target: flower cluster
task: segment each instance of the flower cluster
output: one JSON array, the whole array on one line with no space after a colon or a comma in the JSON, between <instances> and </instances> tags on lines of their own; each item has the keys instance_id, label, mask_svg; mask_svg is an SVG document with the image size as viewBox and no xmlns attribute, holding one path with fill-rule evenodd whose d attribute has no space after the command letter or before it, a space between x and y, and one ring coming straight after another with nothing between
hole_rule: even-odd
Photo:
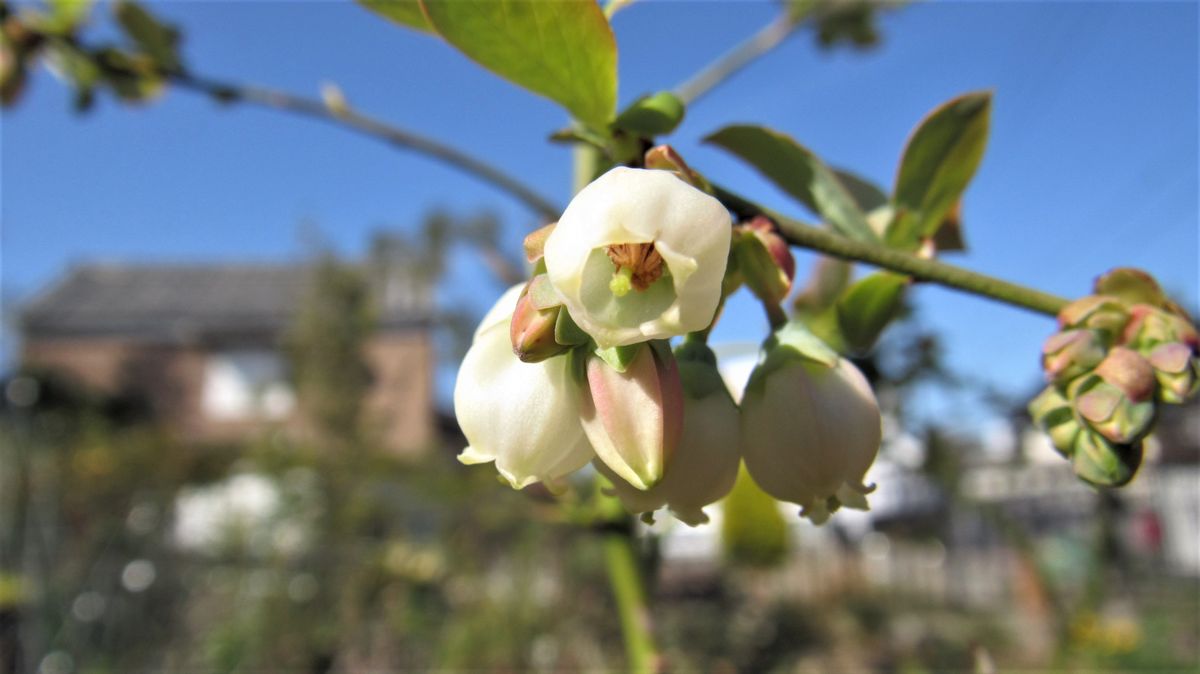
<instances>
[{"instance_id":1,"label":"flower cluster","mask_svg":"<svg viewBox=\"0 0 1200 674\"><path fill-rule=\"evenodd\" d=\"M668 149L647 156L672 159L659 169L614 168L580 191L557 221L526 239L526 253L534 266L531 280L506 292L482 321L459 371L454 396L455 411L469 445L458 458L464 463L494 462L499 474L518 490L538 480L553 488L566 476L590 463L613 484L613 492L632 513L648 513L663 507L691 526L707 521L703 508L730 492L741 460L768 494L802 505L802 514L819 523L840 506L865 508L863 477L880 444L880 413L864 376L799 325L788 325L768 339L740 406L726 388L705 338L727 294L741 282L778 300L787 294L794 268L789 250L765 219L734 229L729 212ZM673 351L669 339L685 337Z\"/></svg>"},{"instance_id":2,"label":"flower cluster","mask_svg":"<svg viewBox=\"0 0 1200 674\"><path fill-rule=\"evenodd\" d=\"M1095 284L1095 293L1071 303L1059 313L1059 329L1043 346L1043 367L1050 385L1029 405L1031 417L1045 430L1056 449L1071 461L1077 475L1090 483L1106 486L1120 486L1131 480L1142 460L1142 440L1152 431L1159 404L1180 404L1195 395L1200 385L1200 340L1195 326L1184 311L1168 299L1151 276L1135 269L1121 268L1099 277Z\"/></svg>"}]
</instances>

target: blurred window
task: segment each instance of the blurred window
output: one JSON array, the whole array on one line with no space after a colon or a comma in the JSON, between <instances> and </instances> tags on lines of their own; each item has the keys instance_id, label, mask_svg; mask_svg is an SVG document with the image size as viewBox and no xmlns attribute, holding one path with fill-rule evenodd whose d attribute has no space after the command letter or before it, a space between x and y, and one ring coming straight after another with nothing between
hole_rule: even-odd
<instances>
[{"instance_id":1,"label":"blurred window","mask_svg":"<svg viewBox=\"0 0 1200 674\"><path fill-rule=\"evenodd\" d=\"M285 361L278 352L267 349L240 349L214 352L207 361L202 399L203 412L212 419L237 420L258 419L279 420L285 418L294 407L295 399L287 378Z\"/></svg>"}]
</instances>

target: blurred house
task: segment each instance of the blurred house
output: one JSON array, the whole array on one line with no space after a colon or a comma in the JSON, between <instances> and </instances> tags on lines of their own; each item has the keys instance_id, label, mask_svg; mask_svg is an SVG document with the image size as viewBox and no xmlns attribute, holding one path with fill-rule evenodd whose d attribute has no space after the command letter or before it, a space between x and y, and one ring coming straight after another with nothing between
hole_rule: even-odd
<instances>
[{"instance_id":1,"label":"blurred house","mask_svg":"<svg viewBox=\"0 0 1200 674\"><path fill-rule=\"evenodd\" d=\"M276 428L298 431L305 427L289 379L285 339L310 287L311 267L304 265L85 265L75 267L23 307L21 365L27 369L52 372L97 392L141 400L150 415L186 440L203 442L239 440ZM415 452L429 443L434 433L433 352L429 330L429 294L419 284L392 273L376 272L369 278L377 317L376 330L365 346L364 357L371 370L372 383L365 404L366 422L386 448L399 453Z\"/></svg>"}]
</instances>

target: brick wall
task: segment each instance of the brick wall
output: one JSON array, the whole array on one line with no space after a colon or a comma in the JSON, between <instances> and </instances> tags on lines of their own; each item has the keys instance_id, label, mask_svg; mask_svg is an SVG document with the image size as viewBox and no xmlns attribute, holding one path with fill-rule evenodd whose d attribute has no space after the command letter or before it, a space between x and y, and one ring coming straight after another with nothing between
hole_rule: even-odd
<instances>
[{"instance_id":1,"label":"brick wall","mask_svg":"<svg viewBox=\"0 0 1200 674\"><path fill-rule=\"evenodd\" d=\"M151 344L110 337L27 338L22 351L23 365L52 370L92 390L107 394L134 392L146 401L155 417L186 439L198 441L231 440L252 437L276 427L295 432L304 426L301 418L272 421L214 419L203 410L202 399L210 350L200 345ZM428 333L422 329L379 334L367 342L365 356L374 376L373 384L364 405L367 429L388 451L407 456L416 456L434 440L434 411L433 389L434 354Z\"/></svg>"}]
</instances>

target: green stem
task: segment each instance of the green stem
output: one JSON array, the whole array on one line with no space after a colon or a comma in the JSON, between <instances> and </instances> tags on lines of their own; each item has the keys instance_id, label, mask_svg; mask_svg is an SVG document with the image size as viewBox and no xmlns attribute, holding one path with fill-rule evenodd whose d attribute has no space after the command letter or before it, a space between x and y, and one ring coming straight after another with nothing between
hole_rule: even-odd
<instances>
[{"instance_id":1,"label":"green stem","mask_svg":"<svg viewBox=\"0 0 1200 674\"><path fill-rule=\"evenodd\" d=\"M658 658L652 638L650 613L648 609L634 550L632 537L628 534L612 532L604 535L603 545L608 576L617 606L626 651L628 672L658 672Z\"/></svg>"},{"instance_id":2,"label":"green stem","mask_svg":"<svg viewBox=\"0 0 1200 674\"><path fill-rule=\"evenodd\" d=\"M788 318L786 313L780 304L768 301L763 301L762 304L768 319L772 331L778 330L788 323Z\"/></svg>"},{"instance_id":3,"label":"green stem","mask_svg":"<svg viewBox=\"0 0 1200 674\"><path fill-rule=\"evenodd\" d=\"M416 133L401 129L358 112L349 107L334 109L321 100L305 98L265 88L233 84L185 74L172 74L171 79L176 85L204 93L224 102L245 102L286 111L339 125L385 142L396 147L421 153L466 172L506 192L548 221L557 219L562 209L502 170L455 148Z\"/></svg>"},{"instance_id":4,"label":"green stem","mask_svg":"<svg viewBox=\"0 0 1200 674\"><path fill-rule=\"evenodd\" d=\"M777 18L676 88L673 93L686 105L690 105L754 61L779 45L799 26L786 9Z\"/></svg>"},{"instance_id":5,"label":"green stem","mask_svg":"<svg viewBox=\"0 0 1200 674\"><path fill-rule=\"evenodd\" d=\"M713 184L713 192L725 205L740 216L745 217L761 214L773 220L786 240L794 245L818 251L837 258L862 262L908 275L920 280L936 283L1051 316L1055 316L1068 303L1067 299L932 259L926 259L876 244L850 239L824 229L773 212L719 186Z\"/></svg>"}]
</instances>

